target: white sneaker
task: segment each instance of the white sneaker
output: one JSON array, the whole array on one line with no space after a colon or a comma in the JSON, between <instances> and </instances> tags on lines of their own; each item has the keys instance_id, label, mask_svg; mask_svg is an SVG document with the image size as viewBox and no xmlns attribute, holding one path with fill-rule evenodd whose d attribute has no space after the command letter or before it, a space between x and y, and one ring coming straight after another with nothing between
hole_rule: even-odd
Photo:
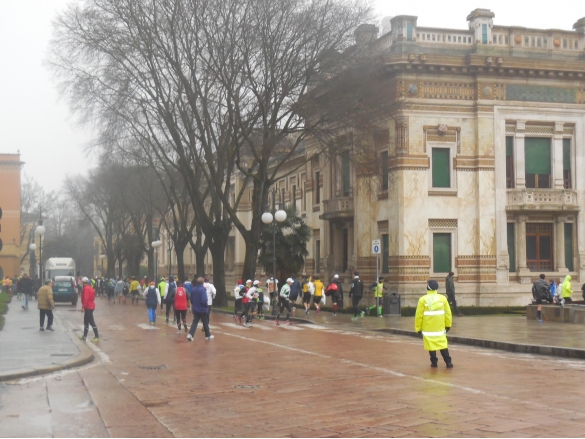
<instances>
[{"instance_id":1,"label":"white sneaker","mask_svg":"<svg viewBox=\"0 0 585 439\"><path fill-rule=\"evenodd\" d=\"M193 338L190 333L189 335L188 333L187 337L188 341L193 341Z\"/></svg>"},{"instance_id":2,"label":"white sneaker","mask_svg":"<svg viewBox=\"0 0 585 439\"><path fill-rule=\"evenodd\" d=\"M206 340L210 340L215 338L214 337L213 335L208 336L210 337L206 337Z\"/></svg>"},{"instance_id":3,"label":"white sneaker","mask_svg":"<svg viewBox=\"0 0 585 439\"><path fill-rule=\"evenodd\" d=\"M182 330L178 330L177 334L182 334Z\"/></svg>"}]
</instances>

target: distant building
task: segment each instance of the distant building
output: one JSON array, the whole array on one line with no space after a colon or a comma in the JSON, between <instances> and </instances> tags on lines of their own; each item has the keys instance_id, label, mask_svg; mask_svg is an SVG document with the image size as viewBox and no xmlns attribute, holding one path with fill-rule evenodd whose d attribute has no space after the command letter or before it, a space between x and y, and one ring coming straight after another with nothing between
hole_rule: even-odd
<instances>
[{"instance_id":1,"label":"distant building","mask_svg":"<svg viewBox=\"0 0 585 439\"><path fill-rule=\"evenodd\" d=\"M0 208L2 208L3 214L0 220L0 239L2 239L3 247L0 253L0 277L14 277L20 274L20 259L21 255L20 244L20 234L21 170L23 163L20 159L20 154L0 154Z\"/></svg>"}]
</instances>

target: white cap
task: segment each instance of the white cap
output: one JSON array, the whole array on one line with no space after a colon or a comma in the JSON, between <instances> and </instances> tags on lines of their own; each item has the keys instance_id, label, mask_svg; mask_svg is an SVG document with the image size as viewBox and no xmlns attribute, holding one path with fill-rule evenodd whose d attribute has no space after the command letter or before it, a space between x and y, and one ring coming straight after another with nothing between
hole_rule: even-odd
<instances>
[{"instance_id":1,"label":"white cap","mask_svg":"<svg viewBox=\"0 0 585 439\"><path fill-rule=\"evenodd\" d=\"M89 283L89 281L87 277L83 277L82 279L82 283Z\"/></svg>"},{"instance_id":2,"label":"white cap","mask_svg":"<svg viewBox=\"0 0 585 439\"><path fill-rule=\"evenodd\" d=\"M293 283L294 282L292 278L288 278L286 282L289 283Z\"/></svg>"},{"instance_id":3,"label":"white cap","mask_svg":"<svg viewBox=\"0 0 585 439\"><path fill-rule=\"evenodd\" d=\"M254 280L253 285L259 285L260 283L260 281L258 280Z\"/></svg>"},{"instance_id":4,"label":"white cap","mask_svg":"<svg viewBox=\"0 0 585 439\"><path fill-rule=\"evenodd\" d=\"M252 283L252 280L248 279L246 282L246 284L251 283Z\"/></svg>"},{"instance_id":5,"label":"white cap","mask_svg":"<svg viewBox=\"0 0 585 439\"><path fill-rule=\"evenodd\" d=\"M336 274L332 277L335 279L339 279L339 275L337 274Z\"/></svg>"}]
</instances>

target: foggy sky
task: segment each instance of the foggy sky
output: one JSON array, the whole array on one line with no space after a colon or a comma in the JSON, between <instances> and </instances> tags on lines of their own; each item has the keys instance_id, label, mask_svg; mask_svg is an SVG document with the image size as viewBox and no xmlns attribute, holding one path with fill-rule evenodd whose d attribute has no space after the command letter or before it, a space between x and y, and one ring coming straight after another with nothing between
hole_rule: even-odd
<instances>
[{"instance_id":1,"label":"foggy sky","mask_svg":"<svg viewBox=\"0 0 585 439\"><path fill-rule=\"evenodd\" d=\"M15 153L20 150L22 160L26 162L23 172L32 176L47 190L59 190L66 175L81 173L92 167L96 159L86 154L85 148L91 137L91 130L86 127L80 127L70 113L64 98L60 100L55 85L47 68L43 65L52 31L51 23L57 12L62 11L69 2L78 0L0 0L0 153ZM494 24L550 29L560 29L571 30L574 23L580 18L585 17L585 1L530 2L526 1L452 1L420 0L400 1L374 0L378 18L403 14L418 16L418 25L423 26L467 29L466 18L469 12L478 7L490 9L495 13Z\"/></svg>"}]
</instances>

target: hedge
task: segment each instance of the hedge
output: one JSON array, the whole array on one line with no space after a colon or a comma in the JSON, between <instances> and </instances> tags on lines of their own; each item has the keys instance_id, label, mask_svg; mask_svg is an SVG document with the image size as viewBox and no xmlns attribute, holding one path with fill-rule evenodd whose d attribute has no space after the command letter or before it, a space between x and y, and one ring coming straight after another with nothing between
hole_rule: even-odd
<instances>
[{"instance_id":1,"label":"hedge","mask_svg":"<svg viewBox=\"0 0 585 439\"><path fill-rule=\"evenodd\" d=\"M5 319L3 315L7 312L8 308L8 304L12 299L12 295L7 293L0 293L0 330L3 328Z\"/></svg>"}]
</instances>

